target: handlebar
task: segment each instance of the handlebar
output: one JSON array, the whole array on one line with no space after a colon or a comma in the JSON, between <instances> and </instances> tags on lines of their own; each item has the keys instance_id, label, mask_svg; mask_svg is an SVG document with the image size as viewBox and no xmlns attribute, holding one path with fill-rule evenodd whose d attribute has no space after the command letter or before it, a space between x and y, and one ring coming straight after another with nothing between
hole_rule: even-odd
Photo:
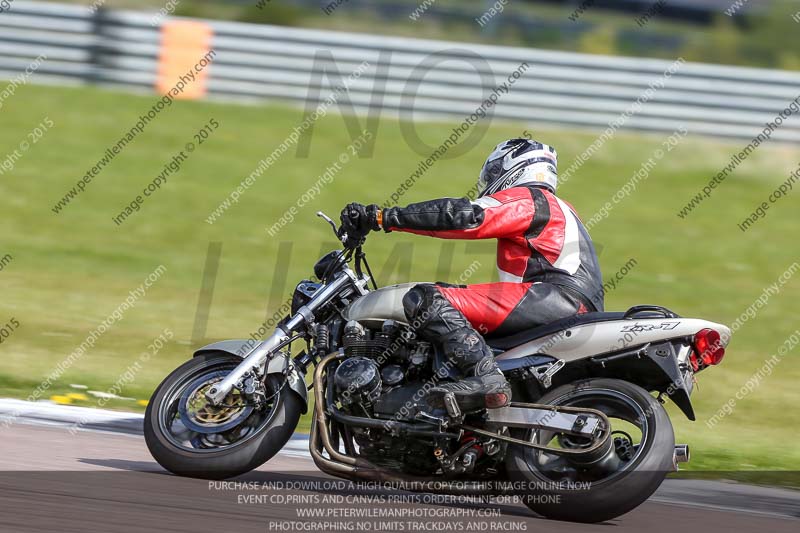
<instances>
[{"instance_id":1,"label":"handlebar","mask_svg":"<svg viewBox=\"0 0 800 533\"><path fill-rule=\"evenodd\" d=\"M348 242L348 237L347 233L341 231L341 228L337 228L336 223L328 216L322 211L318 211L316 215L326 221L332 228L335 236L343 245L347 250L353 250L360 249L363 243L363 239L361 242L354 244Z\"/></svg>"},{"instance_id":2,"label":"handlebar","mask_svg":"<svg viewBox=\"0 0 800 533\"><path fill-rule=\"evenodd\" d=\"M336 225L333 219L328 216L322 211L317 211L316 215L326 221L332 228L334 233L339 241L345 244L346 238L342 238L339 234L339 230Z\"/></svg>"},{"instance_id":3,"label":"handlebar","mask_svg":"<svg viewBox=\"0 0 800 533\"><path fill-rule=\"evenodd\" d=\"M348 237L347 233L342 233L334 221L322 211L318 211L316 215L324 220L331 226L336 237L342 244L346 251L343 261L348 262L355 256L355 262L354 269L358 277L362 277L362 263L366 269L368 276L372 281L373 287L377 290L377 284L373 276L372 272L362 248L363 240L354 246L348 242Z\"/></svg>"}]
</instances>

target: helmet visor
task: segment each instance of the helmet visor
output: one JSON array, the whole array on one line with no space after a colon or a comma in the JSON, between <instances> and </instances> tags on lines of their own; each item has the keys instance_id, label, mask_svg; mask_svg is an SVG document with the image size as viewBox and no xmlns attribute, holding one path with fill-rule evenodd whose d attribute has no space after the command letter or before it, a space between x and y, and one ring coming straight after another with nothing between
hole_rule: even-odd
<instances>
[{"instance_id":1,"label":"helmet visor","mask_svg":"<svg viewBox=\"0 0 800 533\"><path fill-rule=\"evenodd\" d=\"M485 195L490 188L501 178L504 173L502 157L500 158L491 159L485 163L479 175L477 187L479 191L479 197Z\"/></svg>"}]
</instances>

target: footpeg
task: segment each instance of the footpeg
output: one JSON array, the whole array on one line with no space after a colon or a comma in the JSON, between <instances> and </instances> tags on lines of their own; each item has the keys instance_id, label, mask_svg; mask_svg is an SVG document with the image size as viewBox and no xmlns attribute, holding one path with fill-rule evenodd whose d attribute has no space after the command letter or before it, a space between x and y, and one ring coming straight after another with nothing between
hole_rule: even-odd
<instances>
[{"instance_id":1,"label":"footpeg","mask_svg":"<svg viewBox=\"0 0 800 533\"><path fill-rule=\"evenodd\" d=\"M448 391L443 397L444 404L447 412L450 417L454 419L459 419L462 415L461 411L456 400L454 393Z\"/></svg>"}]
</instances>

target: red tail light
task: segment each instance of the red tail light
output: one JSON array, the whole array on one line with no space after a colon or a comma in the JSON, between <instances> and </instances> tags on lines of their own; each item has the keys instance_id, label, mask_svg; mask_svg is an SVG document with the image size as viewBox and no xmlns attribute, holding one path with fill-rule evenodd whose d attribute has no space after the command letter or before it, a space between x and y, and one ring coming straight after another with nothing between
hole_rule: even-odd
<instances>
[{"instance_id":1,"label":"red tail light","mask_svg":"<svg viewBox=\"0 0 800 533\"><path fill-rule=\"evenodd\" d=\"M710 329L703 329L695 335L694 343L697 355L704 365L716 365L721 362L725 354L725 350L720 335L717 331Z\"/></svg>"}]
</instances>

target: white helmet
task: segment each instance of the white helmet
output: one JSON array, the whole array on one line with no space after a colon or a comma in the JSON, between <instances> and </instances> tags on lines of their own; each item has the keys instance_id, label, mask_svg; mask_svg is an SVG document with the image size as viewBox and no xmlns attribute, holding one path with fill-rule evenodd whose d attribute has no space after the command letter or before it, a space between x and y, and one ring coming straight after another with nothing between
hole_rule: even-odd
<instances>
[{"instance_id":1,"label":"white helmet","mask_svg":"<svg viewBox=\"0 0 800 533\"><path fill-rule=\"evenodd\" d=\"M492 194L501 190L522 185L535 185L542 186L555 193L557 185L557 153L554 148L539 142L521 138L506 141L497 145L484 164L479 177L478 187L481 191L479 197Z\"/></svg>"}]
</instances>

